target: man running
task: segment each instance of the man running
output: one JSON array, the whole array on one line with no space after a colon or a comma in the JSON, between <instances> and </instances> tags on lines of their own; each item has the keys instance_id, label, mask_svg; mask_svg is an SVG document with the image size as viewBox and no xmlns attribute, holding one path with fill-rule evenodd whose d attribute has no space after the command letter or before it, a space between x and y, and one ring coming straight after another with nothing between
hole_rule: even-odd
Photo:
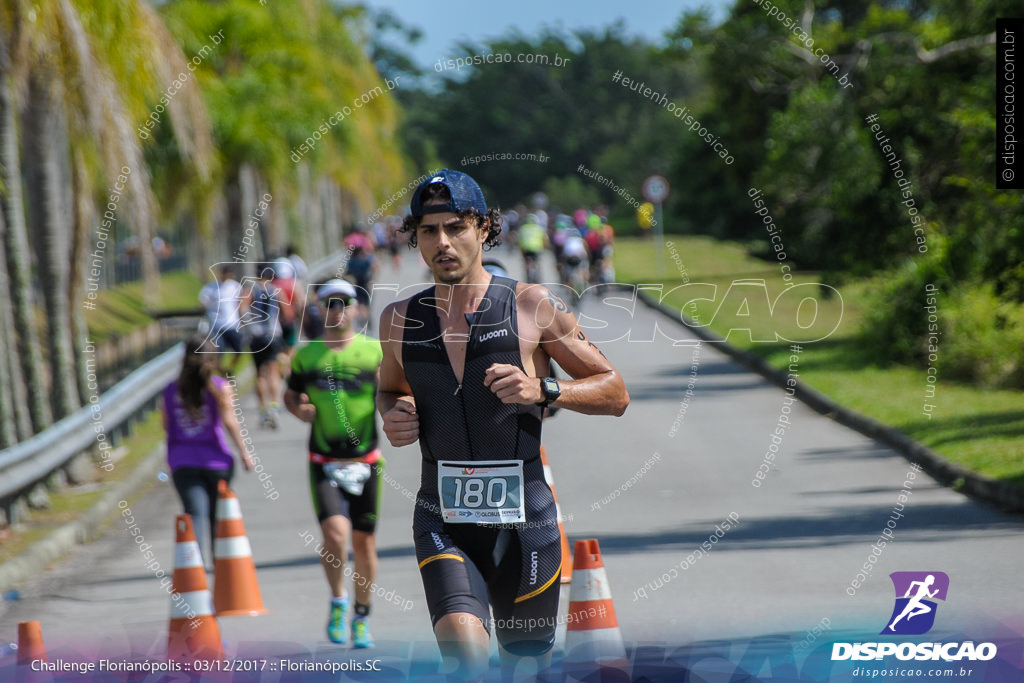
<instances>
[{"instance_id":1,"label":"man running","mask_svg":"<svg viewBox=\"0 0 1024 683\"><path fill-rule=\"evenodd\" d=\"M231 375L235 375L242 350L242 337L239 331L241 294L241 286L235 278L234 266L225 265L221 267L219 277L206 284L200 291L199 300L205 309L210 327L209 338L217 347L218 354L234 353L223 370Z\"/></svg>"},{"instance_id":2,"label":"man running","mask_svg":"<svg viewBox=\"0 0 1024 683\"><path fill-rule=\"evenodd\" d=\"M256 389L261 415L261 426L277 429L277 416L280 410L277 401L281 387L281 370L278 355L282 347L282 331L280 325L281 291L273 285L274 274L273 263L258 264L258 280L246 295L244 305L248 310L241 323L250 335L250 345L257 374Z\"/></svg>"},{"instance_id":3,"label":"man running","mask_svg":"<svg viewBox=\"0 0 1024 683\"><path fill-rule=\"evenodd\" d=\"M500 214L487 206L478 184L465 173L445 169L421 183L412 197L411 212L403 227L432 271L436 285L386 308L380 320L383 354L377 403L390 444L402 447L419 440L422 457L421 482L413 523L415 548L434 630L442 655L458 660L460 677L477 678L487 670L491 607L505 671L515 668L519 657L533 657L539 673L548 667L555 635L561 556L555 504L539 458L542 410L548 403L590 414L622 415L630 399L620 376L582 331L564 303L544 288L489 274L482 265L482 249L494 246L500 234ZM575 379L559 382L550 378L551 357Z\"/></svg>"},{"instance_id":4,"label":"man running","mask_svg":"<svg viewBox=\"0 0 1024 683\"><path fill-rule=\"evenodd\" d=\"M356 290L350 283L335 278L317 290L325 326L323 337L307 344L295 353L284 399L287 410L300 419L313 425L309 440L309 480L315 511L324 535L322 562L332 596L326 634L333 643L347 643L348 596L344 586L344 560L347 556L347 542L350 537L355 557L354 587L356 612L351 626L353 646L366 649L374 645L369 629L370 600L377 567L374 533L378 515L384 461L378 448L374 403L381 352L379 341L354 332L352 324L356 308ZM327 562L328 553L337 560Z\"/></svg>"}]
</instances>

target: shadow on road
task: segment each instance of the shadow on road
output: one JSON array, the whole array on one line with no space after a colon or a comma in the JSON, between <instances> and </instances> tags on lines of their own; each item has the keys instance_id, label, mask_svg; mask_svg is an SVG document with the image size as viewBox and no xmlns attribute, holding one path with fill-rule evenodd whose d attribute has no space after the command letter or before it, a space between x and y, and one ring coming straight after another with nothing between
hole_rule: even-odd
<instances>
[{"instance_id":1,"label":"shadow on road","mask_svg":"<svg viewBox=\"0 0 1024 683\"><path fill-rule=\"evenodd\" d=\"M729 531L715 547L715 553L767 549L861 545L875 541L891 515L892 505L867 507L862 509L838 508L829 516L791 516L744 521ZM915 506L910 504L897 524L894 534L899 541L908 543L965 538L983 530L987 536L1019 537L1024 525L1018 518L977 506L960 504ZM715 522L709 522L706 528L654 532L647 534L598 534L602 552L606 554L632 554L648 551L673 551L690 552L697 549L715 530ZM570 533L570 537L577 538L579 534Z\"/></svg>"}]
</instances>

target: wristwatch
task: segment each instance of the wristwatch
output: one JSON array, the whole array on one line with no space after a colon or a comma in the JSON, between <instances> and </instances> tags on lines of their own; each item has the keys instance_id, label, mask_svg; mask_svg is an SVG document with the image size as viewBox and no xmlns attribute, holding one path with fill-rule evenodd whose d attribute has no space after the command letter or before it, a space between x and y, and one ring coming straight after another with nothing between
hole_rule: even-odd
<instances>
[{"instance_id":1,"label":"wristwatch","mask_svg":"<svg viewBox=\"0 0 1024 683\"><path fill-rule=\"evenodd\" d=\"M557 380L551 377L546 377L541 380L541 386L544 396L544 400L538 404L542 407L545 407L557 400L561 393Z\"/></svg>"}]
</instances>

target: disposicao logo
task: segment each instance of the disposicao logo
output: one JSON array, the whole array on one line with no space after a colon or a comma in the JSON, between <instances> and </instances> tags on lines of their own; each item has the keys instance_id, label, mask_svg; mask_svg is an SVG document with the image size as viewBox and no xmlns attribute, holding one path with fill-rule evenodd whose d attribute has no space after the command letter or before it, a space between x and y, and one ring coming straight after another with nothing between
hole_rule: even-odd
<instances>
[{"instance_id":1,"label":"disposicao logo","mask_svg":"<svg viewBox=\"0 0 1024 683\"><path fill-rule=\"evenodd\" d=\"M949 584L949 575L938 571L919 571L915 572L895 572L890 575L895 591L895 604L886 626L880 635L920 635L928 632L934 625L938 604L936 600L946 601ZM901 660L988 661L997 655L996 645L989 642L976 644L972 641L958 642L902 642L834 643L831 657L832 661L843 660L880 660L892 655Z\"/></svg>"},{"instance_id":2,"label":"disposicao logo","mask_svg":"<svg viewBox=\"0 0 1024 683\"><path fill-rule=\"evenodd\" d=\"M880 634L918 635L926 633L932 628L936 616L937 604L934 600L946 600L949 583L949 576L943 572L931 571L929 572L895 572L890 575L896 594L895 605L887 625Z\"/></svg>"}]
</instances>

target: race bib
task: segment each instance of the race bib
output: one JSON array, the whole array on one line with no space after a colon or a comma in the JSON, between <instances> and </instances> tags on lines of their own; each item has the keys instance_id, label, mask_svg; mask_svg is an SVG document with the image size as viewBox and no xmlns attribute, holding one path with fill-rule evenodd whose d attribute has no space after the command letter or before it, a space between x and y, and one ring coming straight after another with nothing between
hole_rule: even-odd
<instances>
[{"instance_id":1,"label":"race bib","mask_svg":"<svg viewBox=\"0 0 1024 683\"><path fill-rule=\"evenodd\" d=\"M438 489L443 521L447 523L515 523L526 521L523 497L523 461L438 461Z\"/></svg>"},{"instance_id":2,"label":"race bib","mask_svg":"<svg viewBox=\"0 0 1024 683\"><path fill-rule=\"evenodd\" d=\"M371 466L363 462L347 462L343 463L329 462L323 465L323 470L330 480L332 486L339 487L353 495L362 495L365 484L371 474Z\"/></svg>"}]
</instances>

